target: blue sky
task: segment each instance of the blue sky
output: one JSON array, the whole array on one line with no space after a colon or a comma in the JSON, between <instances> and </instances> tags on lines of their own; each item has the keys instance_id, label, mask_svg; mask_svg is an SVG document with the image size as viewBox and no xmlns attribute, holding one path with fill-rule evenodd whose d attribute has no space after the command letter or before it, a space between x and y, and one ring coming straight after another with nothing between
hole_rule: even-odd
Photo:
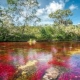
<instances>
[{"instance_id":1,"label":"blue sky","mask_svg":"<svg viewBox=\"0 0 80 80\"><path fill-rule=\"evenodd\" d=\"M38 12L39 16L42 16L43 22L44 23L52 23L52 20L47 17L49 16L47 16L50 12L54 12L58 9L62 9L62 10L66 9L70 9L73 13L73 17L72 15L70 18L73 22L75 24L79 24L80 22L80 0L38 0L40 5L40 8ZM42 11L45 13L39 14L39 12L40 12ZM45 16L45 17L44 18L44 16Z\"/></svg>"},{"instance_id":2,"label":"blue sky","mask_svg":"<svg viewBox=\"0 0 80 80\"><path fill-rule=\"evenodd\" d=\"M47 16L52 12L54 12L59 9L65 10L63 9L69 9L73 12L73 16L70 17L70 18L73 22L75 24L80 24L80 0L38 0L40 8L38 9L36 15L42 19L40 20L42 20L40 24L52 24L53 22L54 21ZM0 5L5 6L7 5L6 0L0 0Z\"/></svg>"}]
</instances>

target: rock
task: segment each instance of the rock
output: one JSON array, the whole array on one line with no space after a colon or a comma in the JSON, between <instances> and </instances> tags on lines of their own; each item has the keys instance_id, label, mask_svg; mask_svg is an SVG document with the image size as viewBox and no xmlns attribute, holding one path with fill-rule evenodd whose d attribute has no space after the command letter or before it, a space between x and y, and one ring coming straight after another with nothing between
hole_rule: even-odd
<instances>
[{"instance_id":1,"label":"rock","mask_svg":"<svg viewBox=\"0 0 80 80\"><path fill-rule=\"evenodd\" d=\"M51 80L56 79L59 75L60 74L58 69L53 67L52 67L48 69L47 68L45 75L43 76L43 80Z\"/></svg>"},{"instance_id":2,"label":"rock","mask_svg":"<svg viewBox=\"0 0 80 80\"><path fill-rule=\"evenodd\" d=\"M23 70L31 66L32 66L36 65L37 61L35 60L31 61L29 61L24 65L18 67L18 69Z\"/></svg>"},{"instance_id":3,"label":"rock","mask_svg":"<svg viewBox=\"0 0 80 80\"><path fill-rule=\"evenodd\" d=\"M18 66L18 71L17 69L16 73L14 77L14 80L20 79L21 77L21 80L23 79L23 77L27 79L29 77L36 72L36 65L37 61L35 60L31 61L29 61L24 65Z\"/></svg>"}]
</instances>

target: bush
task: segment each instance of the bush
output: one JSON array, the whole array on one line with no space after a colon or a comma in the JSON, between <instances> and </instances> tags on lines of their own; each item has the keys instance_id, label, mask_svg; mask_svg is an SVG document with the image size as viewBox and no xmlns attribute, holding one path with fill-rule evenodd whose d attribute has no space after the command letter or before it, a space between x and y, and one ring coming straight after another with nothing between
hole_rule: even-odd
<instances>
[{"instance_id":1,"label":"bush","mask_svg":"<svg viewBox=\"0 0 80 80\"><path fill-rule=\"evenodd\" d=\"M67 26L60 25L54 26L47 25L43 26L39 26L35 27L36 26L31 27L33 26L29 27L31 26L26 26L23 33L22 34L23 27L19 26L21 27L13 27L15 26L8 28L10 27L0 27L0 41L27 41L31 39L34 39L38 41L51 41L55 40L62 41L74 41L72 40L77 41L79 41L80 39L80 26L75 26L71 25Z\"/></svg>"}]
</instances>

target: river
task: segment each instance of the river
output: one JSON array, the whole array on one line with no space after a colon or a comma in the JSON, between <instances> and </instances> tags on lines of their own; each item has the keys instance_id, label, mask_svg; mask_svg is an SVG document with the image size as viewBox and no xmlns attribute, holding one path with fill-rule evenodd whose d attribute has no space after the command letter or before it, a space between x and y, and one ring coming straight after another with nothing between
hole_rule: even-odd
<instances>
[{"instance_id":1,"label":"river","mask_svg":"<svg viewBox=\"0 0 80 80\"><path fill-rule=\"evenodd\" d=\"M34 44L30 44L27 42L0 42L0 80L80 80L80 42L37 42Z\"/></svg>"}]
</instances>

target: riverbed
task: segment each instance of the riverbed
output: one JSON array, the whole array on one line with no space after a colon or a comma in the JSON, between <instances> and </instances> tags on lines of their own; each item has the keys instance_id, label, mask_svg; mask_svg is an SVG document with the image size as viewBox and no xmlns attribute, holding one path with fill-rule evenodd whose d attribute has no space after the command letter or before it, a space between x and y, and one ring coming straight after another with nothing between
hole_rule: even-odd
<instances>
[{"instance_id":1,"label":"riverbed","mask_svg":"<svg viewBox=\"0 0 80 80\"><path fill-rule=\"evenodd\" d=\"M0 80L80 80L80 42L37 42L34 44L30 44L27 42L0 42Z\"/></svg>"}]
</instances>

